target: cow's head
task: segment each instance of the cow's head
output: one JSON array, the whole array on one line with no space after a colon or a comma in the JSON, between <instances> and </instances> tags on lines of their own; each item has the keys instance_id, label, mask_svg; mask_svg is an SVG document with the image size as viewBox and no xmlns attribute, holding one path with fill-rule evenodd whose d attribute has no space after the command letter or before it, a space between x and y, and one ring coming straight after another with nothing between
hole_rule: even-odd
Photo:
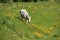
<instances>
[{"instance_id":1,"label":"cow's head","mask_svg":"<svg viewBox=\"0 0 60 40\"><path fill-rule=\"evenodd\" d=\"M31 22L31 17L29 15L29 19L28 22Z\"/></svg>"}]
</instances>

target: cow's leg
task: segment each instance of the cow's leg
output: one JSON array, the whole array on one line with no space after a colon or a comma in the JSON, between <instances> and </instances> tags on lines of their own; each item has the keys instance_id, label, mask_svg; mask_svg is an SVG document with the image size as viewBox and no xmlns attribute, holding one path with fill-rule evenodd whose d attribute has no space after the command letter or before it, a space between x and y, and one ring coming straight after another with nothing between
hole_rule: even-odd
<instances>
[{"instance_id":1,"label":"cow's leg","mask_svg":"<svg viewBox=\"0 0 60 40\"><path fill-rule=\"evenodd\" d=\"M27 24L29 22L27 19Z\"/></svg>"},{"instance_id":2,"label":"cow's leg","mask_svg":"<svg viewBox=\"0 0 60 40\"><path fill-rule=\"evenodd\" d=\"M22 20L24 21L24 17Z\"/></svg>"},{"instance_id":3,"label":"cow's leg","mask_svg":"<svg viewBox=\"0 0 60 40\"><path fill-rule=\"evenodd\" d=\"M24 20L24 15L21 14L21 19Z\"/></svg>"}]
</instances>

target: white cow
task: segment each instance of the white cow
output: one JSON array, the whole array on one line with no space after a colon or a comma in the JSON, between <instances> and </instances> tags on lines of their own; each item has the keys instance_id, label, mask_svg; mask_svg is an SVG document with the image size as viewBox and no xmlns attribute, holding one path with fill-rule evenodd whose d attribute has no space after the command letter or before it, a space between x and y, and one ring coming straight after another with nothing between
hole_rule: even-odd
<instances>
[{"instance_id":1,"label":"white cow","mask_svg":"<svg viewBox=\"0 0 60 40\"><path fill-rule=\"evenodd\" d=\"M25 9L21 9L20 12L21 17L22 19L28 21L26 22L31 22L31 18L28 13Z\"/></svg>"}]
</instances>

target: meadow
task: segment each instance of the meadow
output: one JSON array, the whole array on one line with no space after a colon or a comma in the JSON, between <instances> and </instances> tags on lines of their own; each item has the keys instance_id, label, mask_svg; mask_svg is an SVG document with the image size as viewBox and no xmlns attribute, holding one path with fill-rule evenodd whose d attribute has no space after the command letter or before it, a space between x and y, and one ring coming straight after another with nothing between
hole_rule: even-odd
<instances>
[{"instance_id":1,"label":"meadow","mask_svg":"<svg viewBox=\"0 0 60 40\"><path fill-rule=\"evenodd\" d=\"M0 40L60 40L60 4L56 2L35 2L37 3L31 2L24 3L20 2L16 2L18 3L0 3ZM26 23L25 21L23 22L20 18L20 11L22 8L26 9L31 17L32 17L31 23Z\"/></svg>"}]
</instances>

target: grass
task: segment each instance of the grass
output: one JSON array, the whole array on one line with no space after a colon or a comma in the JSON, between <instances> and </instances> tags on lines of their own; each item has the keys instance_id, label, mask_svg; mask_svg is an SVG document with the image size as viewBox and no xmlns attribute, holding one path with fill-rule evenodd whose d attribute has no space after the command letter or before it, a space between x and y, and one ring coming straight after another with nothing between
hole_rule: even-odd
<instances>
[{"instance_id":1,"label":"grass","mask_svg":"<svg viewBox=\"0 0 60 40\"><path fill-rule=\"evenodd\" d=\"M16 2L18 3L11 3L13 4L9 3L11 4L6 3L4 4L5 3L0 3L0 40L60 40L60 7L59 3L55 2L41 2L37 3L39 2L35 3L31 2L32 3L24 3L20 2L22 3ZM28 23L24 22L20 19L18 18L20 18L20 14L19 13L20 9L22 9L22 8L26 9L29 13L29 14L32 18L32 19L31 23Z\"/></svg>"}]
</instances>

